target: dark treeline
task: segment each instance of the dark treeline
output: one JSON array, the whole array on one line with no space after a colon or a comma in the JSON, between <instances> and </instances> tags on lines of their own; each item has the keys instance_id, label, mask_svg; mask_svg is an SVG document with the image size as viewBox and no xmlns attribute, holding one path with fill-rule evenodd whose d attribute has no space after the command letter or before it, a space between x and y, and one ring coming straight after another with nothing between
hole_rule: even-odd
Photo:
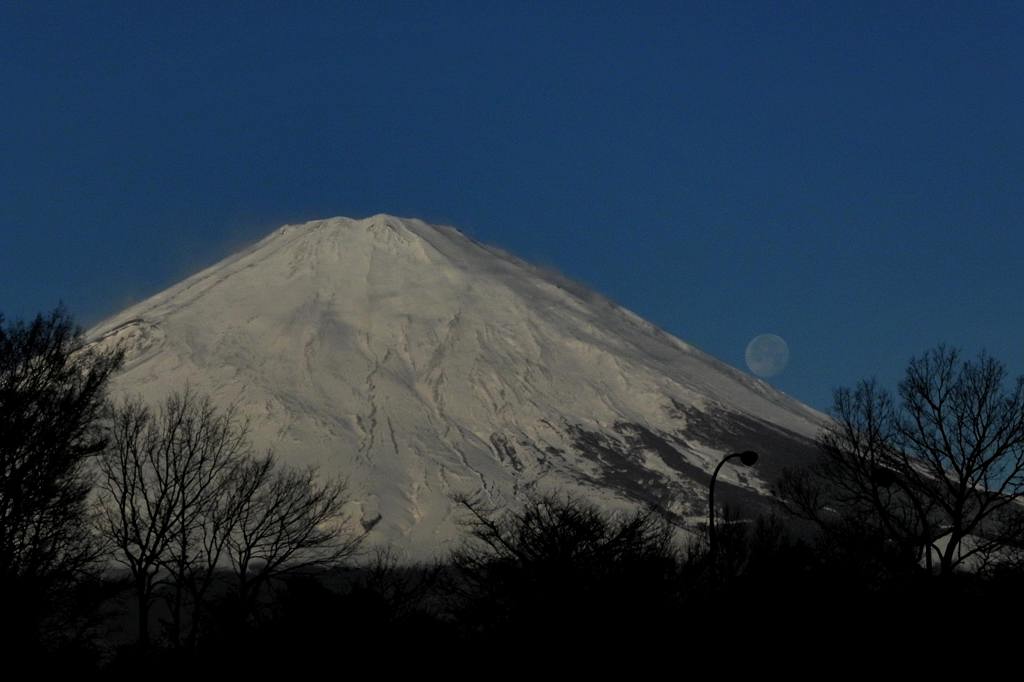
<instances>
[{"instance_id":1,"label":"dark treeline","mask_svg":"<svg viewBox=\"0 0 1024 682\"><path fill-rule=\"evenodd\" d=\"M777 512L755 516L733 507L720 510L713 554L702 525L680 530L654 509L613 516L578 498L537 495L519 509L492 509L476 499L460 498L466 537L455 551L431 565L404 565L395 553L361 546L361 536L338 524L347 493L344 481L322 481L315 471L288 469L270 453L252 453L244 419L187 390L150 407L137 400L109 403L106 386L124 359L118 349L89 348L65 311L59 310L28 323L0 321L0 639L4 661L46 669L130 675L200 671L259 675L307 667L376 665L381 669L416 667L435 660L449 666L487 663L491 670L548 660L592 666L607 661L650 661L705 657L733 666L740 659L796 661L809 651L868 656L934 657L1001 650L1016 630L1001 624L1023 603L1024 380L1006 392L1003 367L984 355L968 362L942 346L914 360L895 397L869 382L836 394L835 422L821 437L822 457L811 469L787 472L777 484Z\"/></svg>"}]
</instances>

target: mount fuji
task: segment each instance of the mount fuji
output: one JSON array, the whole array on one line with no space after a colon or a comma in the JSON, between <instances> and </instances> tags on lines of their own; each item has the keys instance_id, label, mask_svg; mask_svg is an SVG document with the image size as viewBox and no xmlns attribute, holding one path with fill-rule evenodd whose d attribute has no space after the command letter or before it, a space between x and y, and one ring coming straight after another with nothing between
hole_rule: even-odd
<instances>
[{"instance_id":1,"label":"mount fuji","mask_svg":"<svg viewBox=\"0 0 1024 682\"><path fill-rule=\"evenodd\" d=\"M756 468L725 467L720 480L722 498L763 505L778 469L814 457L814 438L826 420L822 414L683 342L585 287L465 236L456 229L385 215L359 220L336 218L282 227L254 245L103 322L87 333L93 343L122 345L128 355L113 390L155 402L188 385L224 406L234 404L250 420L252 441L258 450L273 449L286 461L349 479L351 519L367 531L370 543L391 544L413 559L440 556L463 537L455 494L472 494L497 506L516 505L535 492L561 491L590 500L611 512L653 503L681 520L705 516L708 475L725 453L753 448L762 456Z\"/></svg>"}]
</instances>

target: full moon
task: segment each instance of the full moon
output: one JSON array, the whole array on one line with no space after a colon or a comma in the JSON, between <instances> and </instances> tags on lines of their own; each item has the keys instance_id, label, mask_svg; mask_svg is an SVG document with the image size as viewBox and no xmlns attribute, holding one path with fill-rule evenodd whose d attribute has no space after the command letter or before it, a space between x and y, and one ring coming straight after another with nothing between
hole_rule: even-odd
<instances>
[{"instance_id":1,"label":"full moon","mask_svg":"<svg viewBox=\"0 0 1024 682\"><path fill-rule=\"evenodd\" d=\"M749 368L755 375L766 378L778 375L785 369L789 359L789 349L787 343L782 337L772 334L762 334L753 338L746 347L745 356L746 362Z\"/></svg>"}]
</instances>

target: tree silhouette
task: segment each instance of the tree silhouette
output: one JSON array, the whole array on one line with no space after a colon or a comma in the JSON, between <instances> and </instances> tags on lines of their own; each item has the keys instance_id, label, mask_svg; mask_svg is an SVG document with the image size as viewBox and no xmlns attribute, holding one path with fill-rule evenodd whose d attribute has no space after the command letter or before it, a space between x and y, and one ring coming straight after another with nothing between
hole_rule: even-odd
<instances>
[{"instance_id":1,"label":"tree silhouette","mask_svg":"<svg viewBox=\"0 0 1024 682\"><path fill-rule=\"evenodd\" d=\"M548 495L531 500L521 509L494 510L462 496L459 501L468 513L469 540L451 555L458 619L492 644L522 637L548 642L579 643L589 638L606 636L610 628L622 642L640 633L623 629L623 624L645 619L654 631L676 601L678 559L671 528L652 511L613 516L582 500Z\"/></svg>"},{"instance_id":2,"label":"tree silhouette","mask_svg":"<svg viewBox=\"0 0 1024 682\"><path fill-rule=\"evenodd\" d=\"M299 471L280 466L272 453L260 459L252 457L247 425L232 408L220 410L208 399L188 390L170 395L155 413L137 399L125 401L111 412L111 441L100 459L99 529L114 548L114 557L130 571L138 612L138 641L144 648L150 641L150 607L162 593L170 610L170 637L172 644L196 646L208 596L220 569L231 568L236 580L238 604L245 613L263 586L286 571L338 561L354 552L360 538L346 535L336 521L346 500L344 483L336 481L319 482L313 469Z\"/></svg>"},{"instance_id":3,"label":"tree silhouette","mask_svg":"<svg viewBox=\"0 0 1024 682\"><path fill-rule=\"evenodd\" d=\"M251 610L260 590L284 573L332 566L352 556L360 545L364 535L349 533L340 519L344 504L348 501L346 481L339 479L319 480L318 472L312 468L298 470L281 466L272 453L262 458L248 460L233 477L231 492L231 521L226 539L225 552L235 578L237 603L243 616Z\"/></svg>"},{"instance_id":4,"label":"tree silhouette","mask_svg":"<svg viewBox=\"0 0 1024 682\"><path fill-rule=\"evenodd\" d=\"M944 576L965 565L981 566L1017 560L1024 541L1024 377L1017 378L1008 388L1006 367L983 352L972 360L962 360L959 352L941 345L911 360L895 397L872 380L860 382L854 389L839 389L834 396L833 423L821 436L822 460L810 470L786 472L778 489L791 511L816 523L832 537L859 538L859 542L874 543L874 548L929 567L934 563Z\"/></svg>"},{"instance_id":5,"label":"tree silhouette","mask_svg":"<svg viewBox=\"0 0 1024 682\"><path fill-rule=\"evenodd\" d=\"M102 449L106 440L100 423L108 381L123 359L120 351L89 348L81 331L61 306L47 316L38 316L32 321L6 324L0 316L0 589L7 622L23 635L36 635L37 624L56 593L70 586L98 555L99 548L89 529L87 501L90 489L87 460Z\"/></svg>"},{"instance_id":6,"label":"tree silhouette","mask_svg":"<svg viewBox=\"0 0 1024 682\"><path fill-rule=\"evenodd\" d=\"M155 413L137 399L128 399L111 412L111 441L100 459L100 505L99 528L114 548L114 557L130 571L138 609L138 639L143 646L149 642L149 612L160 585L171 586L172 641L181 643L186 598L192 599L192 639L197 629L202 599L210 585L230 531L236 502L228 492L236 473L241 470L249 449L246 425L238 420L233 408L220 412L208 399L189 390L169 396Z\"/></svg>"}]
</instances>

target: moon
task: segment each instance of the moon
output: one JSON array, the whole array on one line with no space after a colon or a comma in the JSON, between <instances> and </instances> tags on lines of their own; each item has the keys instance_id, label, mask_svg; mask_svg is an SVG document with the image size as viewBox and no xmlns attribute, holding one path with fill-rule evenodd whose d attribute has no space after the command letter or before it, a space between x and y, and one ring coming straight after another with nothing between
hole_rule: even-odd
<instances>
[{"instance_id":1,"label":"moon","mask_svg":"<svg viewBox=\"0 0 1024 682\"><path fill-rule=\"evenodd\" d=\"M752 372L759 377L766 378L779 375L785 368L789 359L789 347L783 338L774 334L762 334L753 338L746 347L745 358L747 365Z\"/></svg>"}]
</instances>

